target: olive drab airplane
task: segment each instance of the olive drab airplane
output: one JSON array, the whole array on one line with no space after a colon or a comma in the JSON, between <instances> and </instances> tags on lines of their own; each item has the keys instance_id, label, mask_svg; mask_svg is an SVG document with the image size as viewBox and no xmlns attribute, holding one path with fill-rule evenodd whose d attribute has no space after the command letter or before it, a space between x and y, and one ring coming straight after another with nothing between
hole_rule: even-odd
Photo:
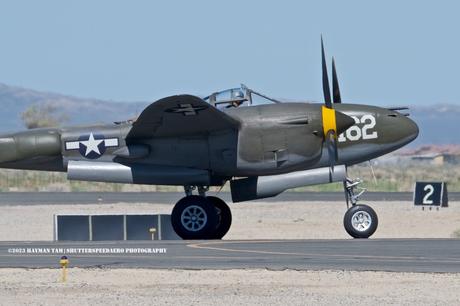
<instances>
[{"instance_id":1,"label":"olive drab airplane","mask_svg":"<svg viewBox=\"0 0 460 306\"><path fill-rule=\"evenodd\" d=\"M332 58L332 95L330 89L323 44L321 40L324 103L284 102L270 98L244 86L214 93L204 98L185 94L167 97L150 104L135 121L81 127L36 129L0 136L0 167L7 168L66 172L69 180L184 186L185 196L174 205L171 217L173 228L182 239L221 239L231 227L232 216L228 206L220 197L206 196L209 186L222 186L229 181L233 203L276 196L289 188L343 181L348 209L344 217L345 230L354 238L368 238L376 231L378 223L377 215L370 206L356 204L363 191L359 192L359 181L347 177L347 166L370 160L400 148L415 139L418 134L418 127L403 111L408 108L385 108L368 105L342 103L334 60Z\"/></svg>"}]
</instances>

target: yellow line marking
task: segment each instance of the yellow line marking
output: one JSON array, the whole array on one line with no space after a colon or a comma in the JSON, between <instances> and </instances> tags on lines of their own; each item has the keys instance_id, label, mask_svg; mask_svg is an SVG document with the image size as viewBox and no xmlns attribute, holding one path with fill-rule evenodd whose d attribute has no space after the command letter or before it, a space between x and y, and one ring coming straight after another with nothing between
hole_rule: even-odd
<instances>
[{"instance_id":1,"label":"yellow line marking","mask_svg":"<svg viewBox=\"0 0 460 306\"><path fill-rule=\"evenodd\" d=\"M313 253L282 252L257 250L237 249L218 247L213 247L208 245L223 244L235 244L235 242L226 242L222 241L220 242L206 242L194 244L186 245L189 247L199 249L205 249L221 251L228 252L240 252L245 253L266 254L277 255L300 256L306 256L329 257L340 258L363 259L370 259L399 260L410 261L414 260L435 261L451 262L460 263L460 259L456 258L446 258L446 260L437 258L418 257L408 256L390 256L368 255L346 254L335 254ZM279 243L284 241L240 241L239 243Z\"/></svg>"}]
</instances>

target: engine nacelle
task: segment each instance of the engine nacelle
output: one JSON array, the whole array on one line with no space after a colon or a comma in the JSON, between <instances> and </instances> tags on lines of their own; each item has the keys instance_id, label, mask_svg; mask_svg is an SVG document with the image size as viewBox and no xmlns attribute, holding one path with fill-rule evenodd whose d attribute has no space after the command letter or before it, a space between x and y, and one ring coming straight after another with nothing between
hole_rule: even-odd
<instances>
[{"instance_id":1,"label":"engine nacelle","mask_svg":"<svg viewBox=\"0 0 460 306\"><path fill-rule=\"evenodd\" d=\"M42 156L51 156L60 154L61 150L61 140L59 130L50 128L52 129L35 129L8 135L0 137L0 163L17 161Z\"/></svg>"},{"instance_id":2,"label":"engine nacelle","mask_svg":"<svg viewBox=\"0 0 460 306\"><path fill-rule=\"evenodd\" d=\"M276 175L251 177L231 181L231 192L233 202L239 202L265 198L275 196L283 192L288 189L296 188L306 186L342 181L346 179L346 168L344 165L334 166L334 169L327 167Z\"/></svg>"},{"instance_id":3,"label":"engine nacelle","mask_svg":"<svg viewBox=\"0 0 460 306\"><path fill-rule=\"evenodd\" d=\"M208 171L204 170L181 167L156 165L136 164L124 164L112 162L68 161L67 176L69 180L95 181L100 182L112 182L121 183L144 184L179 185L210 185L211 179Z\"/></svg>"}]
</instances>

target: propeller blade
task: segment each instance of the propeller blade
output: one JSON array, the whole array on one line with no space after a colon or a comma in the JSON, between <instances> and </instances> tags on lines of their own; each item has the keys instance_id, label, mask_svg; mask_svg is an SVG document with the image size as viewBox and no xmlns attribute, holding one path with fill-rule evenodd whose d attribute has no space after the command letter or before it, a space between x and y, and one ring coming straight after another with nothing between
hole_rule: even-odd
<instances>
[{"instance_id":1,"label":"propeller blade","mask_svg":"<svg viewBox=\"0 0 460 306\"><path fill-rule=\"evenodd\" d=\"M331 93L329 85L323 39L321 35L322 70L322 80L324 99L325 105L322 106L322 116L323 136L323 140L328 152L329 165L333 171L335 163L337 163L338 159L337 136L342 133L355 124L355 120L351 117L334 109L331 99ZM332 61L333 103L341 103L341 96L339 86L334 57Z\"/></svg>"},{"instance_id":2,"label":"propeller blade","mask_svg":"<svg viewBox=\"0 0 460 306\"><path fill-rule=\"evenodd\" d=\"M336 164L338 159L337 138L335 133L332 129L327 133L326 140L326 145L328 152L329 161L329 165L333 171L335 164Z\"/></svg>"},{"instance_id":3,"label":"propeller blade","mask_svg":"<svg viewBox=\"0 0 460 306\"><path fill-rule=\"evenodd\" d=\"M332 103L331 98L330 89L327 71L327 66L326 64L323 40L321 36L321 41L322 61L322 82L323 88L324 100L326 107L331 108L332 108Z\"/></svg>"},{"instance_id":4,"label":"propeller blade","mask_svg":"<svg viewBox=\"0 0 460 306\"><path fill-rule=\"evenodd\" d=\"M341 103L341 97L339 85L336 70L335 63L334 56L332 59L332 81L333 103Z\"/></svg>"}]
</instances>

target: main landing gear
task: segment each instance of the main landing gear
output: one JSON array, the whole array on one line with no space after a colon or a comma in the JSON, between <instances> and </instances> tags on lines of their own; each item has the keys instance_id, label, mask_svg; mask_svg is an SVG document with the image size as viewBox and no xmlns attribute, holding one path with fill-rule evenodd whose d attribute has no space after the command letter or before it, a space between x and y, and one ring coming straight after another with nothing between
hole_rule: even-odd
<instances>
[{"instance_id":1,"label":"main landing gear","mask_svg":"<svg viewBox=\"0 0 460 306\"><path fill-rule=\"evenodd\" d=\"M359 206L357 203L359 199L366 190L367 189L357 186L363 182L359 179L353 180L347 178L344 182L344 188L346 197L346 201L348 209L344 217L344 225L345 229L349 235L355 238L368 238L376 231L378 224L378 218L376 213L370 206L361 204ZM356 194L357 188L360 191ZM351 208L349 205L351 202Z\"/></svg>"},{"instance_id":2,"label":"main landing gear","mask_svg":"<svg viewBox=\"0 0 460 306\"><path fill-rule=\"evenodd\" d=\"M229 231L232 221L232 217L230 209L226 203L219 198L205 195L209 188L200 186L198 188L198 195L193 195L193 190L196 190L195 186L185 186L185 190L186 196L177 202L173 209L171 217L172 225L176 233L183 239L221 239Z\"/></svg>"}]
</instances>

